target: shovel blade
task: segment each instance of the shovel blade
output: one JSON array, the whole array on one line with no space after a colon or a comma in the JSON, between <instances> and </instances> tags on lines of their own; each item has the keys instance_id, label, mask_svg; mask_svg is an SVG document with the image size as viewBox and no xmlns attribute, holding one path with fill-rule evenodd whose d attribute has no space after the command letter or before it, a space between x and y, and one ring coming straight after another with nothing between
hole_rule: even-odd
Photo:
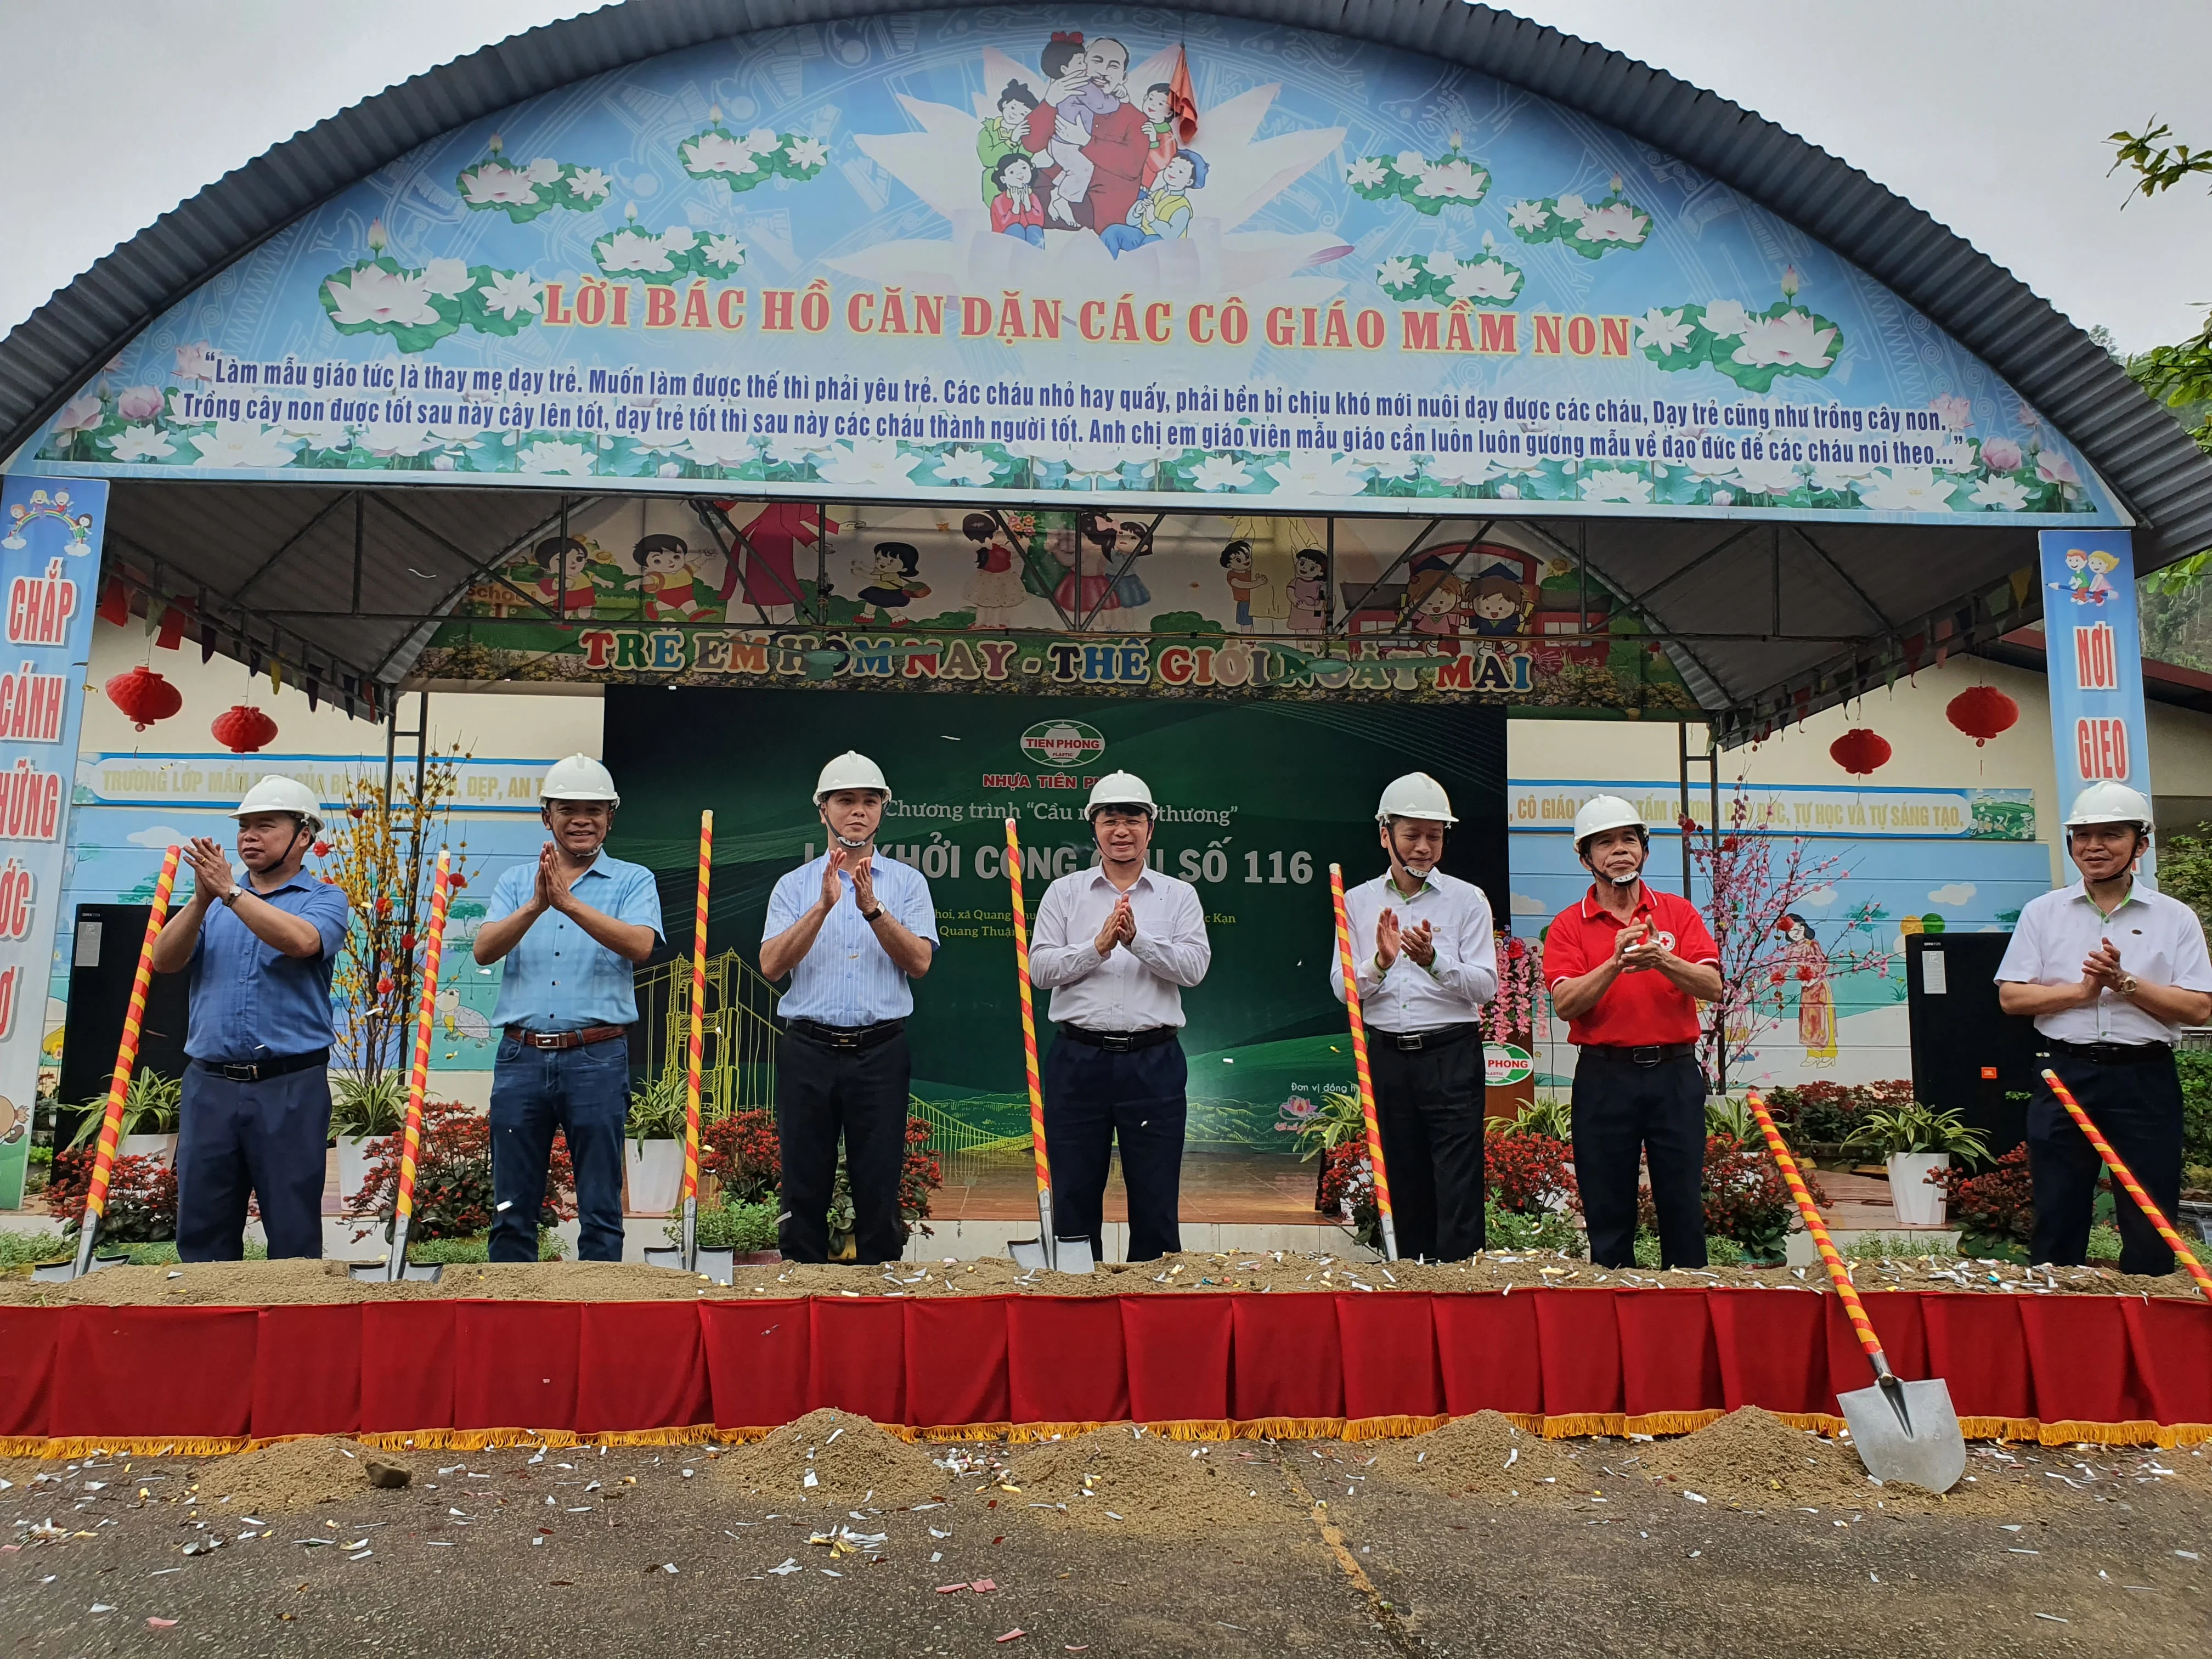
<instances>
[{"instance_id":1,"label":"shovel blade","mask_svg":"<svg viewBox=\"0 0 2212 1659\"><path fill-rule=\"evenodd\" d=\"M34 1266L32 1272L32 1278L34 1282L69 1282L76 1276L75 1261L74 1260Z\"/></svg>"},{"instance_id":2,"label":"shovel blade","mask_svg":"<svg viewBox=\"0 0 2212 1659\"><path fill-rule=\"evenodd\" d=\"M1073 1237L1062 1237L1056 1239L1057 1270L1064 1273L1091 1274L1095 1271L1096 1266L1091 1239L1086 1236Z\"/></svg>"},{"instance_id":3,"label":"shovel blade","mask_svg":"<svg viewBox=\"0 0 2212 1659\"><path fill-rule=\"evenodd\" d=\"M684 1253L680 1245L662 1247L647 1247L643 1252L645 1265L682 1271Z\"/></svg>"},{"instance_id":4,"label":"shovel blade","mask_svg":"<svg viewBox=\"0 0 2212 1659\"><path fill-rule=\"evenodd\" d=\"M695 1265L696 1272L701 1275L713 1279L716 1284L726 1286L733 1282L735 1249L700 1247L696 1249Z\"/></svg>"},{"instance_id":5,"label":"shovel blade","mask_svg":"<svg viewBox=\"0 0 2212 1659\"><path fill-rule=\"evenodd\" d=\"M1040 1270L1047 1266L1045 1246L1042 1238L1030 1240L1010 1241L1007 1247L1011 1256L1017 1266L1025 1270Z\"/></svg>"},{"instance_id":6,"label":"shovel blade","mask_svg":"<svg viewBox=\"0 0 2212 1659\"><path fill-rule=\"evenodd\" d=\"M1905 1482L1937 1494L1948 1492L1962 1476L1966 1455L1963 1436L1947 1384L1940 1378L1911 1382L1896 1380L1838 1395L1854 1443L1869 1473L1881 1483Z\"/></svg>"},{"instance_id":7,"label":"shovel blade","mask_svg":"<svg viewBox=\"0 0 2212 1659\"><path fill-rule=\"evenodd\" d=\"M419 1264L410 1261L404 1267L404 1279L410 1281L436 1283L442 1279L442 1264Z\"/></svg>"}]
</instances>

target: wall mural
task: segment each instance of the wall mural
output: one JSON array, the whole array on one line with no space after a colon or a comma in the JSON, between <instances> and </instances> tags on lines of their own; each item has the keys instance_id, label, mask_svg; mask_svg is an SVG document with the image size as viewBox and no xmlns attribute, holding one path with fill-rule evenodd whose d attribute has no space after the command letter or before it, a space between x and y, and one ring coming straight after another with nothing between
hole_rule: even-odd
<instances>
[{"instance_id":1,"label":"wall mural","mask_svg":"<svg viewBox=\"0 0 2212 1659\"><path fill-rule=\"evenodd\" d=\"M586 80L440 137L337 195L173 308L61 410L31 450L50 469L136 476L528 483L878 502L1110 496L1124 508L1428 513L1462 501L1496 514L1838 516L1913 522L2126 521L2078 454L1988 368L1861 270L1687 165L1518 88L1462 69L1291 27L1143 10L1073 7L913 14L769 32L675 53ZM1506 601L1439 589L1427 617ZM887 567L873 588L921 598Z\"/></svg>"}]
</instances>

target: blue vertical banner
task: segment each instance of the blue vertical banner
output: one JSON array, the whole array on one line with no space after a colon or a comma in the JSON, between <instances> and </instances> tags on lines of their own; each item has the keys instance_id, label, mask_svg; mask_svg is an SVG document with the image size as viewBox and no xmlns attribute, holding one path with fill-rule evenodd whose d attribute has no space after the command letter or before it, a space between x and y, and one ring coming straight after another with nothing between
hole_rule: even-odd
<instances>
[{"instance_id":1,"label":"blue vertical banner","mask_svg":"<svg viewBox=\"0 0 2212 1659\"><path fill-rule=\"evenodd\" d=\"M64 852L107 503L106 483L23 476L0 477L0 595L4 595L5 643L0 659L0 1210L20 1207L25 1182L31 1126L39 1086L64 877Z\"/></svg>"},{"instance_id":2,"label":"blue vertical banner","mask_svg":"<svg viewBox=\"0 0 2212 1659\"><path fill-rule=\"evenodd\" d=\"M2049 689L2060 817L2088 782L2109 779L2151 795L2135 574L2130 532L2116 530L2039 532ZM2142 873L2150 874L2152 859L2146 854Z\"/></svg>"}]
</instances>

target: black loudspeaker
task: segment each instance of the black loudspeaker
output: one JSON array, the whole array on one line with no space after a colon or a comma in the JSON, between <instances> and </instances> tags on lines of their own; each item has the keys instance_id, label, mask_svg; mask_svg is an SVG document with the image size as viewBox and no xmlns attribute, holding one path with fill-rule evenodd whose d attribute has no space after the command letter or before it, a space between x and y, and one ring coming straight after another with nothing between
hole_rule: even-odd
<instances>
[{"instance_id":1,"label":"black loudspeaker","mask_svg":"<svg viewBox=\"0 0 2212 1659\"><path fill-rule=\"evenodd\" d=\"M75 1107L104 1100L109 1087L150 905L86 903L76 908L58 1097L63 1108L57 1143L64 1143L76 1128ZM189 973L153 975L141 1031L137 1066L171 1079L181 1078L185 1067Z\"/></svg>"},{"instance_id":2,"label":"black loudspeaker","mask_svg":"<svg viewBox=\"0 0 2212 1659\"><path fill-rule=\"evenodd\" d=\"M1920 1101L1942 1109L1955 1109L1985 1134L1993 1156L2006 1153L2024 1138L2025 1103L2005 1099L2008 1093L2025 1093L2034 1087L2036 1032L2030 1019L2003 1013L1999 1005L1995 974L2011 936L2008 933L1917 934L1907 938L1908 1007L1915 1095Z\"/></svg>"}]
</instances>

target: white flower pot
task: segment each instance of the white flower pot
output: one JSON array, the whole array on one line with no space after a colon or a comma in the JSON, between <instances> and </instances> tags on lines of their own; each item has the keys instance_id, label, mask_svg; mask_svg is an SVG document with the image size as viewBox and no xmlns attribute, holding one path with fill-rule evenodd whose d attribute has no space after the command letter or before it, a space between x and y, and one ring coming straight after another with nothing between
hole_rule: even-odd
<instances>
[{"instance_id":1,"label":"white flower pot","mask_svg":"<svg viewBox=\"0 0 2212 1659\"><path fill-rule=\"evenodd\" d=\"M175 1150L179 1137L174 1133L138 1133L120 1136L118 1146L118 1157L152 1157L166 1166L173 1167Z\"/></svg>"},{"instance_id":2,"label":"white flower pot","mask_svg":"<svg viewBox=\"0 0 2212 1659\"><path fill-rule=\"evenodd\" d=\"M338 1192L342 1210L350 1204L368 1178L371 1167L384 1153L390 1136L340 1136L336 1143L338 1154Z\"/></svg>"},{"instance_id":3,"label":"white flower pot","mask_svg":"<svg viewBox=\"0 0 2212 1659\"><path fill-rule=\"evenodd\" d=\"M629 1212L635 1214L666 1215L675 1209L683 1183L684 1142L672 1138L643 1140L625 1139Z\"/></svg>"},{"instance_id":4,"label":"white flower pot","mask_svg":"<svg viewBox=\"0 0 2212 1659\"><path fill-rule=\"evenodd\" d=\"M1927 1182L1929 1172L1947 1168L1950 1162L1948 1153L1894 1154L1887 1160L1893 1200L1899 1224L1911 1226L1941 1226L1945 1221L1948 1199L1942 1188Z\"/></svg>"}]
</instances>

